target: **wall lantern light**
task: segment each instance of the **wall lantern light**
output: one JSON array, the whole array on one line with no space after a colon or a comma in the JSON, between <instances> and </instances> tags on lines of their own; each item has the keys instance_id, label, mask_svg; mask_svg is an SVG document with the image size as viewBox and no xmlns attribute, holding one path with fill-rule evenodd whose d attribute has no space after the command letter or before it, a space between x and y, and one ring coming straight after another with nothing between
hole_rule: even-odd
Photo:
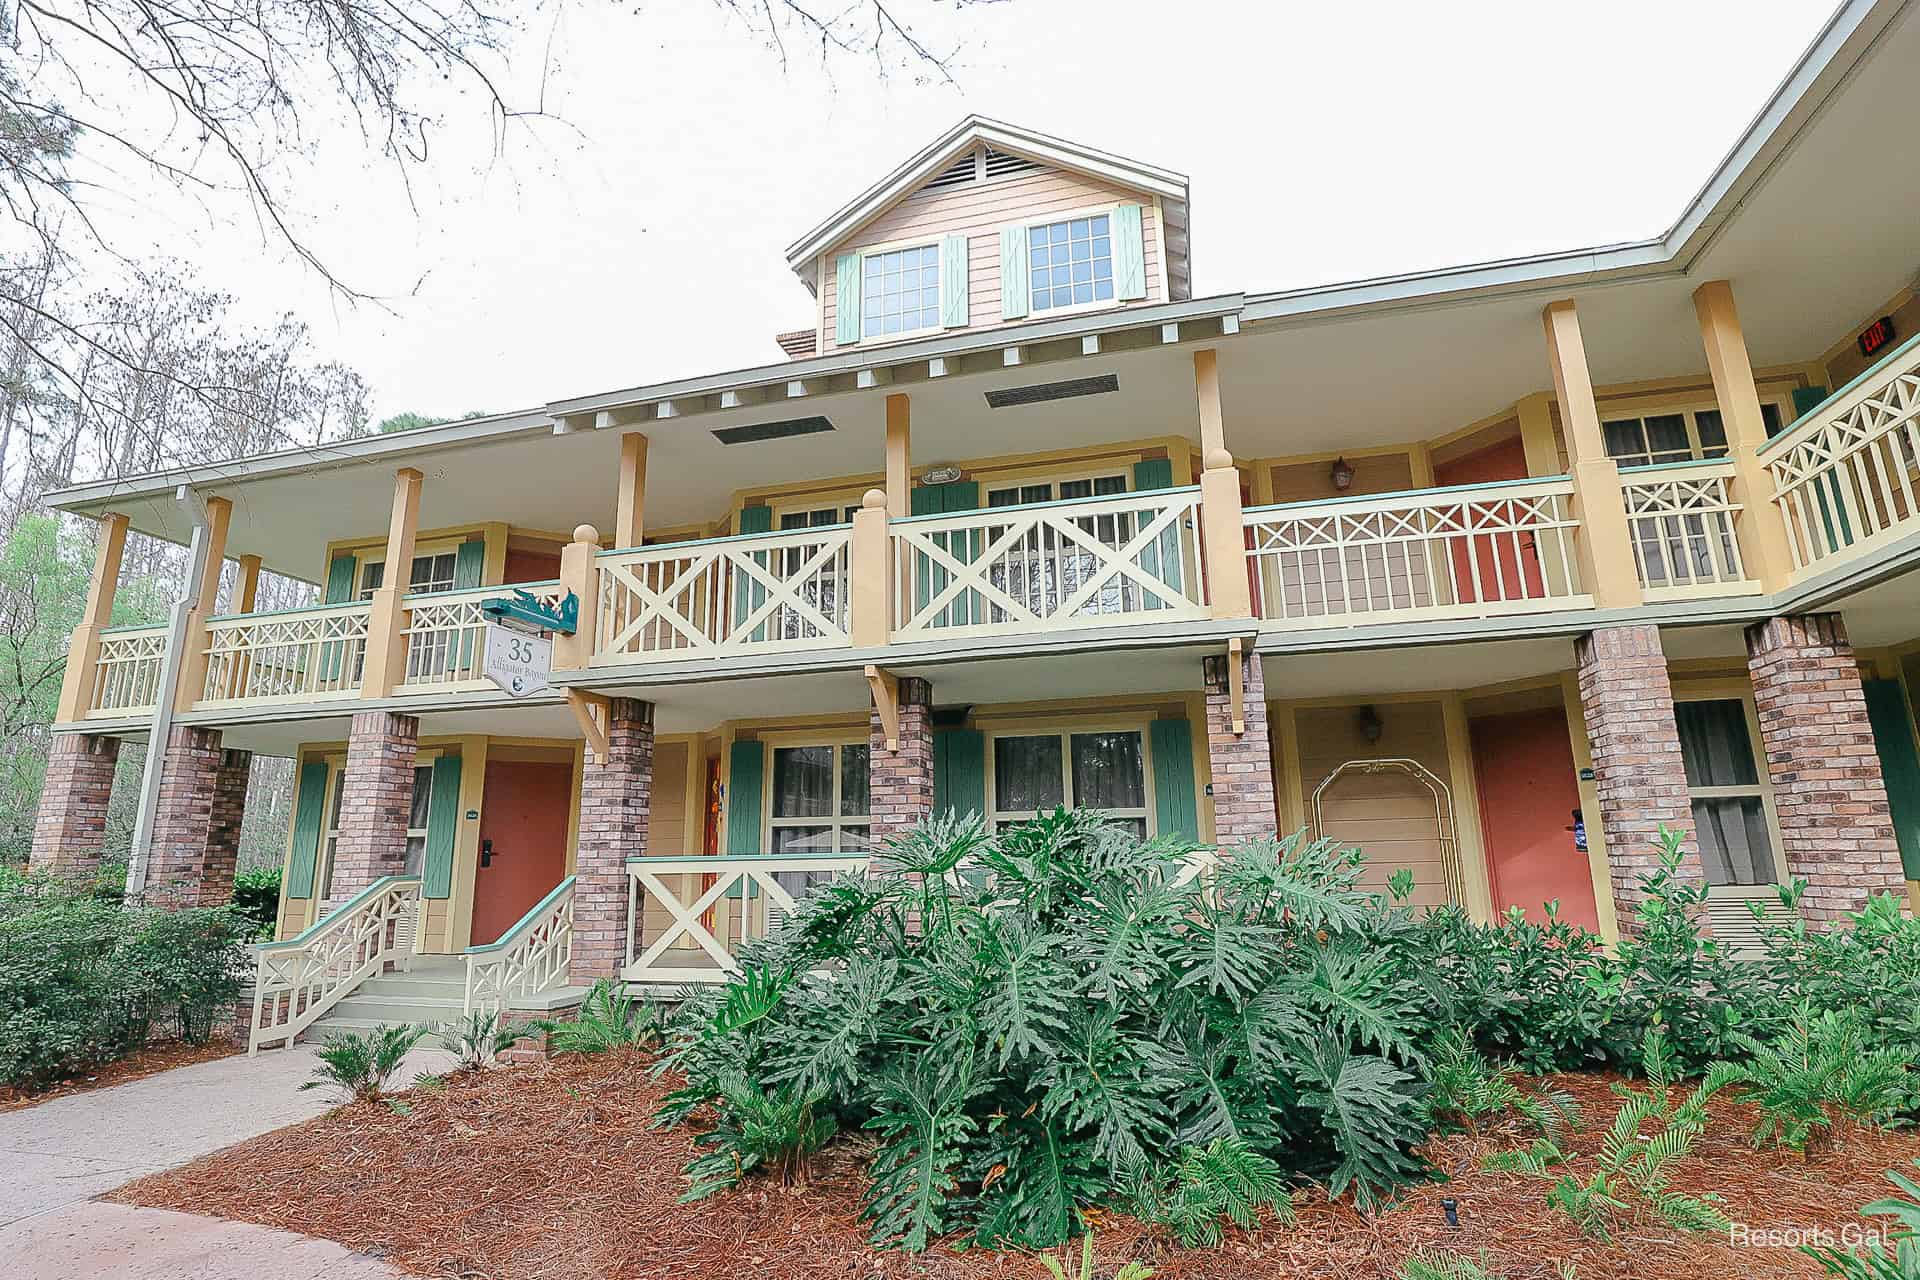
<instances>
[{"instance_id":1,"label":"wall lantern light","mask_svg":"<svg viewBox=\"0 0 1920 1280\"><path fill-rule=\"evenodd\" d=\"M1335 490L1344 491L1349 489L1353 481L1355 472L1351 464L1342 456L1336 459L1333 463L1330 470L1330 478Z\"/></svg>"},{"instance_id":2,"label":"wall lantern light","mask_svg":"<svg viewBox=\"0 0 1920 1280\"><path fill-rule=\"evenodd\" d=\"M1384 723L1375 707L1370 704L1360 708L1357 717L1357 727L1362 737L1370 744L1377 744L1383 735Z\"/></svg>"}]
</instances>

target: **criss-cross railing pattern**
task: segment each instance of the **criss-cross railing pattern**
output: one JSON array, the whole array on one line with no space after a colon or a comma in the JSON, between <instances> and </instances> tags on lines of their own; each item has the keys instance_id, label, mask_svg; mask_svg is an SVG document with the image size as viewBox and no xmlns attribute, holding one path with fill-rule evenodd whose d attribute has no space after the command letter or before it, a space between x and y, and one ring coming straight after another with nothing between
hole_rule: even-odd
<instances>
[{"instance_id":1,"label":"criss-cross railing pattern","mask_svg":"<svg viewBox=\"0 0 1920 1280\"><path fill-rule=\"evenodd\" d=\"M364 601L262 614L233 615L208 621L208 665L202 696L205 702L223 703L357 695L362 677L370 608Z\"/></svg>"},{"instance_id":2,"label":"criss-cross railing pattern","mask_svg":"<svg viewBox=\"0 0 1920 1280\"><path fill-rule=\"evenodd\" d=\"M417 944L421 881L417 876L380 878L293 939L258 945L254 1003L249 1053L274 1042L289 1045L307 1027L367 979L380 973L389 963L405 969Z\"/></svg>"},{"instance_id":3,"label":"criss-cross railing pattern","mask_svg":"<svg viewBox=\"0 0 1920 1280\"><path fill-rule=\"evenodd\" d=\"M1170 621L1207 617L1207 597L1199 547L1199 489L1187 488L1094 499L1053 502L894 521L896 638L1052 630L1129 620Z\"/></svg>"},{"instance_id":4,"label":"criss-cross railing pattern","mask_svg":"<svg viewBox=\"0 0 1920 1280\"><path fill-rule=\"evenodd\" d=\"M635 858L628 861L629 886L628 935L623 976L630 981L678 984L723 982L739 970L734 956L741 942L762 937L790 911L809 886L839 874L860 871L868 861L864 854L844 855L749 855Z\"/></svg>"},{"instance_id":5,"label":"criss-cross railing pattern","mask_svg":"<svg viewBox=\"0 0 1920 1280\"><path fill-rule=\"evenodd\" d=\"M1747 580L1735 528L1740 505L1732 501L1730 486L1736 472L1732 462L1715 461L1627 469L1622 474L1622 490L1637 569L1648 599L1696 596L1759 588Z\"/></svg>"},{"instance_id":6,"label":"criss-cross railing pattern","mask_svg":"<svg viewBox=\"0 0 1920 1280\"><path fill-rule=\"evenodd\" d=\"M1326 624L1472 616L1592 606L1578 584L1573 541L1578 522L1568 513L1573 485L1562 477L1250 509L1245 514L1257 612L1264 620Z\"/></svg>"},{"instance_id":7,"label":"criss-cross railing pattern","mask_svg":"<svg viewBox=\"0 0 1920 1280\"><path fill-rule=\"evenodd\" d=\"M636 660L720 656L738 653L848 646L851 528L844 525L673 544L601 554L597 561L599 588L594 663L601 664Z\"/></svg>"},{"instance_id":8,"label":"criss-cross railing pattern","mask_svg":"<svg viewBox=\"0 0 1920 1280\"><path fill-rule=\"evenodd\" d=\"M567 877L494 943L467 947L465 954L465 982L464 1011L500 1012L513 997L534 995L565 985L572 952L574 876Z\"/></svg>"},{"instance_id":9,"label":"criss-cross railing pattern","mask_svg":"<svg viewBox=\"0 0 1920 1280\"><path fill-rule=\"evenodd\" d=\"M1786 525L1796 573L1822 568L1844 554L1856 554L1920 526L1920 503L1915 500L1920 480L1920 343L1911 342L1767 446L1762 455L1774 482L1774 500Z\"/></svg>"},{"instance_id":10,"label":"criss-cross railing pattern","mask_svg":"<svg viewBox=\"0 0 1920 1280\"><path fill-rule=\"evenodd\" d=\"M528 584L513 584L409 596L405 600L408 621L404 629L406 656L403 684L406 688L441 687L483 680L487 621L480 608L484 600L509 595L516 590L527 590L543 603L554 604L564 593L557 581Z\"/></svg>"},{"instance_id":11,"label":"criss-cross railing pattern","mask_svg":"<svg viewBox=\"0 0 1920 1280\"><path fill-rule=\"evenodd\" d=\"M168 628L163 625L112 629L101 633L93 675L89 708L90 714L122 714L150 709L155 705L168 639Z\"/></svg>"}]
</instances>

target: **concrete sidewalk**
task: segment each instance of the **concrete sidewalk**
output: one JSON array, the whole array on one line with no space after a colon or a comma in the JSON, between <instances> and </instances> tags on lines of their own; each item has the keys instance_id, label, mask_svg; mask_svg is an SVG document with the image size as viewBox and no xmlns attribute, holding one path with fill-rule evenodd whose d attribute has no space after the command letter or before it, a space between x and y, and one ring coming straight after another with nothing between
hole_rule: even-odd
<instances>
[{"instance_id":1,"label":"concrete sidewalk","mask_svg":"<svg viewBox=\"0 0 1920 1280\"><path fill-rule=\"evenodd\" d=\"M8 1276L136 1278L193 1277L197 1280L303 1280L307 1277L384 1278L403 1274L382 1261L350 1253L339 1245L272 1229L159 1210L91 1202L91 1198L132 1180L319 1114L337 1102L333 1090L298 1090L314 1069L313 1049L302 1046L192 1065L116 1086L63 1097L0 1115L0 1259ZM436 1049L412 1054L396 1079L409 1081L417 1072L444 1070L451 1058Z\"/></svg>"}]
</instances>

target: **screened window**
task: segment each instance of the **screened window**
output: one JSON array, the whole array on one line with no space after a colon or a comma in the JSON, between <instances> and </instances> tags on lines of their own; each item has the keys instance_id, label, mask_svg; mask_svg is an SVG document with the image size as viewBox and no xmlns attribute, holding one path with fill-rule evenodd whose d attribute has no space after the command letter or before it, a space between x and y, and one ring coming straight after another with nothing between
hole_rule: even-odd
<instances>
[{"instance_id":1,"label":"screened window","mask_svg":"<svg viewBox=\"0 0 1920 1280\"><path fill-rule=\"evenodd\" d=\"M1738 699L1676 701L1675 713L1696 832L1707 878L1711 885L1764 885L1778 882L1763 788L1756 763L1744 700Z\"/></svg>"},{"instance_id":2,"label":"screened window","mask_svg":"<svg viewBox=\"0 0 1920 1280\"><path fill-rule=\"evenodd\" d=\"M1622 466L1649 465L1724 457L1728 450L1723 418L1719 409L1709 408L1603 420L1603 434L1607 453ZM1767 434L1775 434L1782 424L1779 404L1765 401L1760 405Z\"/></svg>"},{"instance_id":3,"label":"screened window","mask_svg":"<svg viewBox=\"0 0 1920 1280\"><path fill-rule=\"evenodd\" d=\"M423 871L425 846L430 818L433 769L431 765L417 765L414 771L404 862L401 874L418 875ZM332 786L327 813L327 826L324 834L322 855L321 898L332 898L335 858L346 772L344 766L335 766L332 771Z\"/></svg>"},{"instance_id":4,"label":"screened window","mask_svg":"<svg viewBox=\"0 0 1920 1280\"><path fill-rule=\"evenodd\" d=\"M832 526L843 523L850 523L859 509L856 503L843 508L827 507L817 509L782 512L779 517L779 528L783 531Z\"/></svg>"},{"instance_id":5,"label":"screened window","mask_svg":"<svg viewBox=\"0 0 1920 1280\"><path fill-rule=\"evenodd\" d=\"M869 747L863 743L776 747L773 751L773 785L769 825L772 853L793 855L865 852L870 848Z\"/></svg>"},{"instance_id":6,"label":"screened window","mask_svg":"<svg viewBox=\"0 0 1920 1280\"><path fill-rule=\"evenodd\" d=\"M1124 474L1110 475L1053 482L1024 483L986 490L988 507L1003 507L1050 501L1079 499L1127 493L1127 480Z\"/></svg>"},{"instance_id":7,"label":"screened window","mask_svg":"<svg viewBox=\"0 0 1920 1280\"><path fill-rule=\"evenodd\" d=\"M1036 312L1114 299L1114 288L1109 215L1104 214L1029 227L1031 309Z\"/></svg>"},{"instance_id":8,"label":"screened window","mask_svg":"<svg viewBox=\"0 0 1920 1280\"><path fill-rule=\"evenodd\" d=\"M1144 838L1148 831L1143 734L1131 729L997 737L993 740L993 819L996 826L1015 824L1064 806L1099 810Z\"/></svg>"},{"instance_id":9,"label":"screened window","mask_svg":"<svg viewBox=\"0 0 1920 1280\"><path fill-rule=\"evenodd\" d=\"M408 591L413 594L454 590L457 554L450 552L421 555L414 558L409 578ZM385 564L383 559L362 563L359 599L370 600L375 590L384 585Z\"/></svg>"},{"instance_id":10,"label":"screened window","mask_svg":"<svg viewBox=\"0 0 1920 1280\"><path fill-rule=\"evenodd\" d=\"M926 245L867 255L863 258L862 307L862 336L870 338L934 328L939 326L940 251L938 245Z\"/></svg>"}]
</instances>

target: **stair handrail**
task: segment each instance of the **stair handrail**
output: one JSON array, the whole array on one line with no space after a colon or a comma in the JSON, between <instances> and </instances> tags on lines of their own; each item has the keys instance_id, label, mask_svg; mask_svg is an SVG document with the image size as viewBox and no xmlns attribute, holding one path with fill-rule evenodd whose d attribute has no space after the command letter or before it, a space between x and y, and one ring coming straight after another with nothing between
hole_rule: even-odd
<instances>
[{"instance_id":1,"label":"stair handrail","mask_svg":"<svg viewBox=\"0 0 1920 1280\"><path fill-rule=\"evenodd\" d=\"M494 942L465 948L466 971L463 1014L479 1009L499 1013L511 997L535 995L564 986L571 959L575 876L569 875Z\"/></svg>"},{"instance_id":2,"label":"stair handrail","mask_svg":"<svg viewBox=\"0 0 1920 1280\"><path fill-rule=\"evenodd\" d=\"M249 1055L276 1041L291 1046L297 1035L369 978L383 971L389 962L405 970L420 943L421 880L418 875L380 877L293 938L255 945L256 969ZM410 921L413 926L410 934L402 927Z\"/></svg>"}]
</instances>

